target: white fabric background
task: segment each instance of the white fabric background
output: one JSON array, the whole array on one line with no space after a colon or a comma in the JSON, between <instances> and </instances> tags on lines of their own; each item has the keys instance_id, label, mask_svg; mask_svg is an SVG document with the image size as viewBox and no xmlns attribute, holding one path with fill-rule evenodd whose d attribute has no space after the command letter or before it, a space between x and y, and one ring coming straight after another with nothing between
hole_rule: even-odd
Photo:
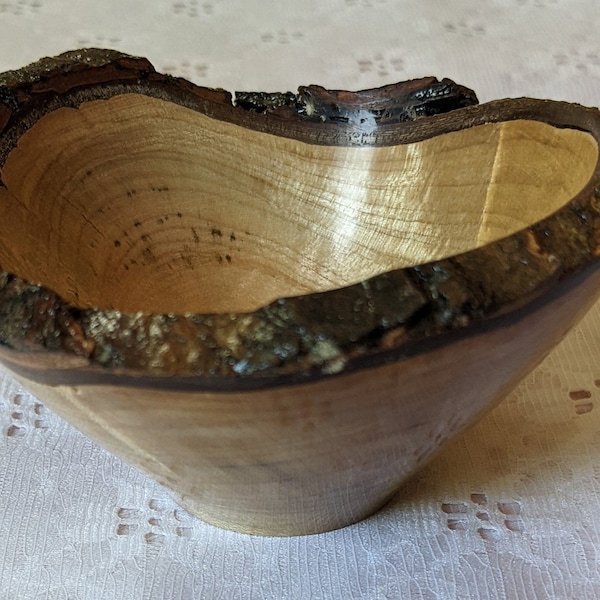
<instances>
[{"instance_id":1,"label":"white fabric background","mask_svg":"<svg viewBox=\"0 0 600 600\"><path fill-rule=\"evenodd\" d=\"M600 599L600 310L598 306L569 338L507 400L406 485L391 504L367 521L333 533L285 539L253 537L222 531L197 521L178 508L167 492L85 438L0 373L0 600L197 599L215 600L394 599ZM158 69L185 76L200 84L234 90L289 90L310 82L335 88L356 89L427 75L446 76L477 90L481 101L510 96L529 96L562 99L596 106L600 104L600 4L595 0L307 0L294 2L270 0L0 0L0 71L17 68L42 56L84 46L110 47L149 57Z\"/></svg>"}]
</instances>

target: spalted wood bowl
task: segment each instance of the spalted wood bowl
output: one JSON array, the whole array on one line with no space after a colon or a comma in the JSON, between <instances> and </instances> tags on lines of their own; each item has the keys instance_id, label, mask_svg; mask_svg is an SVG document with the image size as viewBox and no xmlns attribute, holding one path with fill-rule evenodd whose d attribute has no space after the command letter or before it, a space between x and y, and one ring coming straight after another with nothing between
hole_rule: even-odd
<instances>
[{"instance_id":1,"label":"spalted wood bowl","mask_svg":"<svg viewBox=\"0 0 600 600\"><path fill-rule=\"evenodd\" d=\"M555 345L598 297L600 238L599 111L571 104L528 99L502 100L478 106L474 93L449 81L430 78L354 93L307 87L295 94L225 93L157 73L146 60L108 51L82 49L0 76L0 359L26 387L82 431L171 489L188 510L215 525L258 534L303 534L339 528L372 514L440 447L503 398Z\"/></svg>"}]
</instances>

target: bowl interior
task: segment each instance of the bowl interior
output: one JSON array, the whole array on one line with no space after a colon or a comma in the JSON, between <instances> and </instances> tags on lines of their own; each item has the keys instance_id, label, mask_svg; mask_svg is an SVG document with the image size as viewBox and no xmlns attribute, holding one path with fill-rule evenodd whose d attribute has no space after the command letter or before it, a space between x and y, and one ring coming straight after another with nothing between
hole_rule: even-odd
<instances>
[{"instance_id":1,"label":"bowl interior","mask_svg":"<svg viewBox=\"0 0 600 600\"><path fill-rule=\"evenodd\" d=\"M338 288L383 272L461 253L506 236L549 215L570 200L588 181L598 160L598 147L591 134L524 120L482 125L415 143L379 148L359 148L313 145L244 128L211 118L175 104L134 93L49 112L24 133L0 172L5 187L0 187L0 266L27 279L44 284L77 306L160 313L250 311L277 298Z\"/></svg>"}]
</instances>

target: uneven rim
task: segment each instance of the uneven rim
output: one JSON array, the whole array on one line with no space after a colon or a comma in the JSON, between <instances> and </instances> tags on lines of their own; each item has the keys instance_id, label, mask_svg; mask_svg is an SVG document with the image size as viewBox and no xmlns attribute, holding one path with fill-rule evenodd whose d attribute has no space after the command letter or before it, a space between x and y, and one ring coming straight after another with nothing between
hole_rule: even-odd
<instances>
[{"instance_id":1,"label":"uneven rim","mask_svg":"<svg viewBox=\"0 0 600 600\"><path fill-rule=\"evenodd\" d=\"M279 299L250 313L204 314L135 314L109 310L80 309L65 302L55 292L0 269L0 358L12 370L34 380L51 384L111 383L230 391L296 384L396 361L429 348L520 319L567 290L597 267L600 253L600 160L587 184L570 202L548 217L501 240L446 259L384 273L357 284L325 292ZM227 92L198 87L186 81L157 73L148 61L112 51L89 49L73 51L0 76L0 169L21 135L45 114L58 108L127 93L139 93L177 103L215 118L276 135L290 137L316 144L369 146L408 143L483 124L521 119L541 121L553 126L580 129L600 141L600 111L574 104L526 98L496 101L479 106L472 91L445 80L430 78L359 92L328 91L312 85L295 94L237 94L235 102Z\"/></svg>"}]
</instances>

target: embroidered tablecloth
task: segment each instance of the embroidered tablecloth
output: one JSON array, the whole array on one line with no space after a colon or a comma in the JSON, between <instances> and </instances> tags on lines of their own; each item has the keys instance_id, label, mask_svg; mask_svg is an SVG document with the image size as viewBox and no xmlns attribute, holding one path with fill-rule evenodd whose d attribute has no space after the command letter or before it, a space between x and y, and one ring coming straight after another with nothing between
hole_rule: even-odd
<instances>
[{"instance_id":1,"label":"embroidered tablecloth","mask_svg":"<svg viewBox=\"0 0 600 600\"><path fill-rule=\"evenodd\" d=\"M435 461L407 483L391 503L367 521L332 533L292 538L260 538L220 530L200 522L181 510L163 489L70 427L0 370L0 600L200 599L207 600L379 600L600 598L600 309L598 305L569 337L499 407L442 452ZM497 98L527 96L567 100L595 106L600 105L600 6L596 0L430 0L304 0L296 2L269 0L0 0L0 72L21 66L40 57L83 46L109 47L148 57L159 70L183 76L199 84L233 90L287 91L310 82L338 89L359 89L427 75L450 78L476 90L482 102Z\"/></svg>"}]
</instances>

